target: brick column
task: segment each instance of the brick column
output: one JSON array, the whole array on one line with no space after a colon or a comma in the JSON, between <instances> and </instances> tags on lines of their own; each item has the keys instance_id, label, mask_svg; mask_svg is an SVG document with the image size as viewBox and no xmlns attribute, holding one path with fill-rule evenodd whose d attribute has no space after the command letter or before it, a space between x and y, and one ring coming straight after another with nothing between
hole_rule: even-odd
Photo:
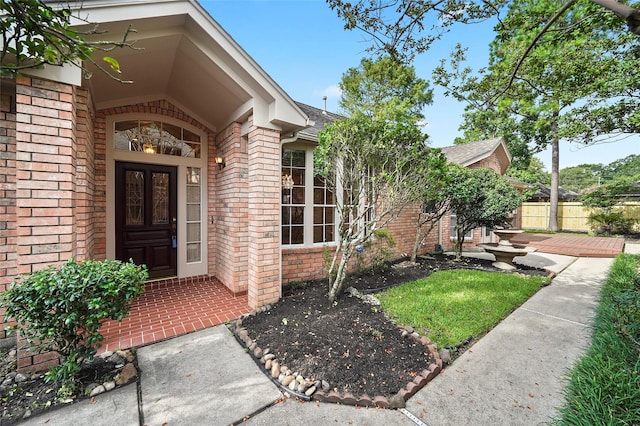
<instances>
[{"instance_id":1,"label":"brick column","mask_svg":"<svg viewBox=\"0 0 640 426\"><path fill-rule=\"evenodd\" d=\"M75 122L75 92L72 86L34 78L18 77L16 88L16 187L18 274L26 274L50 264L62 263L75 254L74 200L76 153L74 128Z\"/></svg>"},{"instance_id":2,"label":"brick column","mask_svg":"<svg viewBox=\"0 0 640 426\"><path fill-rule=\"evenodd\" d=\"M248 139L248 245L248 302L251 307L256 307L277 301L280 297L280 259L281 253L280 240L280 136L278 132L271 130L259 128L254 128L249 132Z\"/></svg>"}]
</instances>

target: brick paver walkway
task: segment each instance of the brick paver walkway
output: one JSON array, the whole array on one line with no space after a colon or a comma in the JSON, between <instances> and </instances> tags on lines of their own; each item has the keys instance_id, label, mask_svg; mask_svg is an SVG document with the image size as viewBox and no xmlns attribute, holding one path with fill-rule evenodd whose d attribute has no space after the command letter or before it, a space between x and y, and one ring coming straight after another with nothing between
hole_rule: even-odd
<instances>
[{"instance_id":1,"label":"brick paver walkway","mask_svg":"<svg viewBox=\"0 0 640 426\"><path fill-rule=\"evenodd\" d=\"M541 234L522 233L512 238L511 241L517 244L523 244L537 248L541 252L581 257L595 257L612 258L623 252L625 242L623 238L598 237L565 235Z\"/></svg>"},{"instance_id":2,"label":"brick paver walkway","mask_svg":"<svg viewBox=\"0 0 640 426\"><path fill-rule=\"evenodd\" d=\"M106 322L101 329L104 339L99 352L111 351L139 346L213 326L235 319L251 311L246 295L234 297L219 281L213 279L209 281L193 282L157 286L149 283L144 293L136 299L128 317L121 322L113 321Z\"/></svg>"}]
</instances>

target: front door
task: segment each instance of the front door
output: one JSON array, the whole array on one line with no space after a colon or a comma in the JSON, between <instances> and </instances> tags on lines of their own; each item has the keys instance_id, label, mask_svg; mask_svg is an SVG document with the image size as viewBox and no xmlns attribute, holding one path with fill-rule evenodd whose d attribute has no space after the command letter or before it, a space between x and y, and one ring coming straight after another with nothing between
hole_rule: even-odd
<instances>
[{"instance_id":1,"label":"front door","mask_svg":"<svg viewBox=\"0 0 640 426\"><path fill-rule=\"evenodd\" d=\"M131 259L137 264L147 264L150 279L177 276L177 175L175 167L133 163L116 162L116 215L115 219L116 233L116 259L126 261Z\"/></svg>"}]
</instances>

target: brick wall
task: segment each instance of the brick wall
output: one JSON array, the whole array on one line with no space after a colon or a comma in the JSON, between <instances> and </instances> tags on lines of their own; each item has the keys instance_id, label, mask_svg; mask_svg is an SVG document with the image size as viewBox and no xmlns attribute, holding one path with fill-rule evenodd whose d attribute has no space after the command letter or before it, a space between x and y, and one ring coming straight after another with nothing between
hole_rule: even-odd
<instances>
[{"instance_id":1,"label":"brick wall","mask_svg":"<svg viewBox=\"0 0 640 426\"><path fill-rule=\"evenodd\" d=\"M75 196L76 144L74 131L75 119L75 91L72 86L34 78L18 77L16 88L16 186L18 274L27 274L51 264L59 264L75 256L76 229L75 224Z\"/></svg>"},{"instance_id":2,"label":"brick wall","mask_svg":"<svg viewBox=\"0 0 640 426\"><path fill-rule=\"evenodd\" d=\"M14 280L17 274L16 227L17 220L16 215L16 182L15 178L16 156L15 123L15 85L13 81L3 81L0 93L0 168L1 172L0 177L0 292L5 290L10 283ZM4 339L8 336L4 330L5 323L0 323L0 339ZM0 321L5 312L0 311Z\"/></svg>"},{"instance_id":3,"label":"brick wall","mask_svg":"<svg viewBox=\"0 0 640 426\"><path fill-rule=\"evenodd\" d=\"M241 123L234 123L219 134L209 157L209 187L213 189L210 195L209 215L214 218L214 223L209 223L209 241L210 247L209 251L210 271L214 271L217 278L222 282L235 294L241 294L247 292L248 286L248 219L247 140L241 136ZM226 160L226 166L221 170L214 160L219 154Z\"/></svg>"},{"instance_id":4,"label":"brick wall","mask_svg":"<svg viewBox=\"0 0 640 426\"><path fill-rule=\"evenodd\" d=\"M248 195L248 298L250 307L255 307L274 302L280 299L280 205L281 188L280 173L280 136L278 132L262 128L252 127L248 134L248 163L247 176L249 184Z\"/></svg>"}]
</instances>

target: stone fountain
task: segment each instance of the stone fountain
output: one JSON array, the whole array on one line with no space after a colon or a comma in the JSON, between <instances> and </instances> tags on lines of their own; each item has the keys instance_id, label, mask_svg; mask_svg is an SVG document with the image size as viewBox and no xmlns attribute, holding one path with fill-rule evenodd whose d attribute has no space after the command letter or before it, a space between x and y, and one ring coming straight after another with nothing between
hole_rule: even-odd
<instances>
[{"instance_id":1,"label":"stone fountain","mask_svg":"<svg viewBox=\"0 0 640 426\"><path fill-rule=\"evenodd\" d=\"M513 263L513 259L518 256L524 256L537 250L536 248L511 243L511 238L525 231L522 230L505 229L494 229L493 232L499 239L499 243L489 243L479 244L478 247L482 248L486 251L494 255L496 260L493 264L494 267L505 270L512 270L517 268Z\"/></svg>"}]
</instances>

